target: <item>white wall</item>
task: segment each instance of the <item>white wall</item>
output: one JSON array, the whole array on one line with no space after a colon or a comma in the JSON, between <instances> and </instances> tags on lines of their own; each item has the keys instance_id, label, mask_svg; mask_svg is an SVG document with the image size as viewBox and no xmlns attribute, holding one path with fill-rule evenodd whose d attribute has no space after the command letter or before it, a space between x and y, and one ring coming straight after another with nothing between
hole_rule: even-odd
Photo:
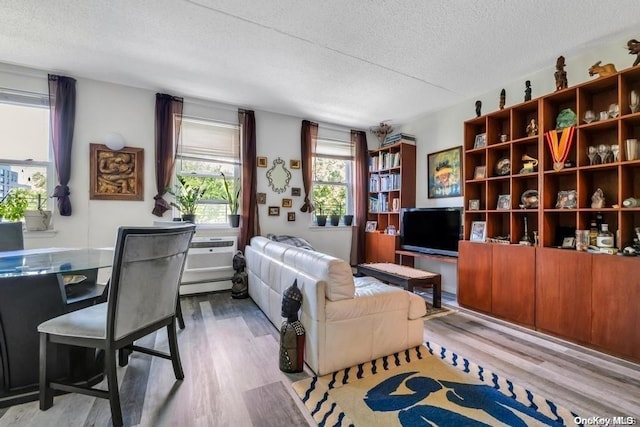
<instances>
[{"instance_id":1,"label":"white wall","mask_svg":"<svg viewBox=\"0 0 640 427\"><path fill-rule=\"evenodd\" d=\"M506 107L523 102L526 79L531 81L533 99L552 93L555 89L555 60L547 68L533 72L486 93L475 96L453 106L417 119L402 126L400 131L416 135L417 141L417 165L416 206L423 207L463 206L463 197L432 199L427 198L427 154L462 145L463 141L463 122L475 117L475 100L482 100L482 114L493 112L499 109L499 95L502 88L506 90ZM613 63L619 71L630 67L636 57L628 55L626 47L627 40L636 36L631 35L614 43L595 49L584 55L566 58L566 69L569 87L597 78L588 76L588 68L600 59L603 64ZM457 274L456 265L420 260L417 265L423 269L443 274L443 289L454 294L457 289ZM499 58L496 58L496 67L499 67ZM558 56L563 54L559 51Z\"/></svg>"}]
</instances>

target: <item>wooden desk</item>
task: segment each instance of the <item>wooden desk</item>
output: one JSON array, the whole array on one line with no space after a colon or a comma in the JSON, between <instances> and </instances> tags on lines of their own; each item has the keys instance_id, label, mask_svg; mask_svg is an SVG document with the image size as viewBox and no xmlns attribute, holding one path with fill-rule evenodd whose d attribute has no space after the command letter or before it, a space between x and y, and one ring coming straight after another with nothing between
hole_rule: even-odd
<instances>
[{"instance_id":1,"label":"wooden desk","mask_svg":"<svg viewBox=\"0 0 640 427\"><path fill-rule=\"evenodd\" d=\"M441 307L441 275L439 274L416 269L411 267L404 266L388 263L374 263L370 264L359 264L357 267L357 272L364 275L374 277L385 282L403 287L412 293L415 287L433 288L433 307L437 308Z\"/></svg>"}]
</instances>

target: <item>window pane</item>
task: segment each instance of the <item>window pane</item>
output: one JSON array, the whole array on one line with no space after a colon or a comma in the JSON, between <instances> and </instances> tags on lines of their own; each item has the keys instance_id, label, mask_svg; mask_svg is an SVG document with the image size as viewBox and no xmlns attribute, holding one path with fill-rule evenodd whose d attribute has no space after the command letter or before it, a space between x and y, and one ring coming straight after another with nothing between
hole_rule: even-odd
<instances>
[{"instance_id":1,"label":"window pane","mask_svg":"<svg viewBox=\"0 0 640 427\"><path fill-rule=\"evenodd\" d=\"M335 214L342 215L346 213L347 199L347 189L346 185L314 184L313 189L313 201L318 211L317 214L323 214L328 215Z\"/></svg>"},{"instance_id":2,"label":"window pane","mask_svg":"<svg viewBox=\"0 0 640 427\"><path fill-rule=\"evenodd\" d=\"M4 159L45 161L49 161L49 110L45 108L11 104L0 103L0 139L2 146L0 158Z\"/></svg>"},{"instance_id":3,"label":"window pane","mask_svg":"<svg viewBox=\"0 0 640 427\"><path fill-rule=\"evenodd\" d=\"M314 181L328 182L343 183L347 183L347 167L348 161L319 157L315 157L313 167L314 167L315 175Z\"/></svg>"}]
</instances>

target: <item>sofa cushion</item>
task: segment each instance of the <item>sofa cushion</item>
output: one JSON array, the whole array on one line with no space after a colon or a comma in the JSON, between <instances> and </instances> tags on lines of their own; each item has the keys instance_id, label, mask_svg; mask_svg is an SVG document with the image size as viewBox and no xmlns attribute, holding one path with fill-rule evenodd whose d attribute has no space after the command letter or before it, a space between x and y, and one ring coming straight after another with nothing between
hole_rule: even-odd
<instances>
[{"instance_id":1,"label":"sofa cushion","mask_svg":"<svg viewBox=\"0 0 640 427\"><path fill-rule=\"evenodd\" d=\"M370 315L394 311L398 310L407 313L409 305L409 294L400 288L388 285L370 277L364 277L362 278L357 278L358 284L355 289L355 297L351 300L337 301L332 303L328 303L326 309L326 319L329 321L337 321L358 318Z\"/></svg>"}]
</instances>

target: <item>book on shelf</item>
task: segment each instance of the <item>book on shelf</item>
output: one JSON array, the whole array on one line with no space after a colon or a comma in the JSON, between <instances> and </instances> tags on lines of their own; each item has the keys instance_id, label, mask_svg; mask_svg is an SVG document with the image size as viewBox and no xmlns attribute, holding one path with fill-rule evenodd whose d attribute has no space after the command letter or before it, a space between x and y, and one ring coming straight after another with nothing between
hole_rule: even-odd
<instances>
[{"instance_id":1,"label":"book on shelf","mask_svg":"<svg viewBox=\"0 0 640 427\"><path fill-rule=\"evenodd\" d=\"M414 145L416 144L416 136L403 133L398 133L396 134L386 136L382 146L386 146L402 142Z\"/></svg>"}]
</instances>

